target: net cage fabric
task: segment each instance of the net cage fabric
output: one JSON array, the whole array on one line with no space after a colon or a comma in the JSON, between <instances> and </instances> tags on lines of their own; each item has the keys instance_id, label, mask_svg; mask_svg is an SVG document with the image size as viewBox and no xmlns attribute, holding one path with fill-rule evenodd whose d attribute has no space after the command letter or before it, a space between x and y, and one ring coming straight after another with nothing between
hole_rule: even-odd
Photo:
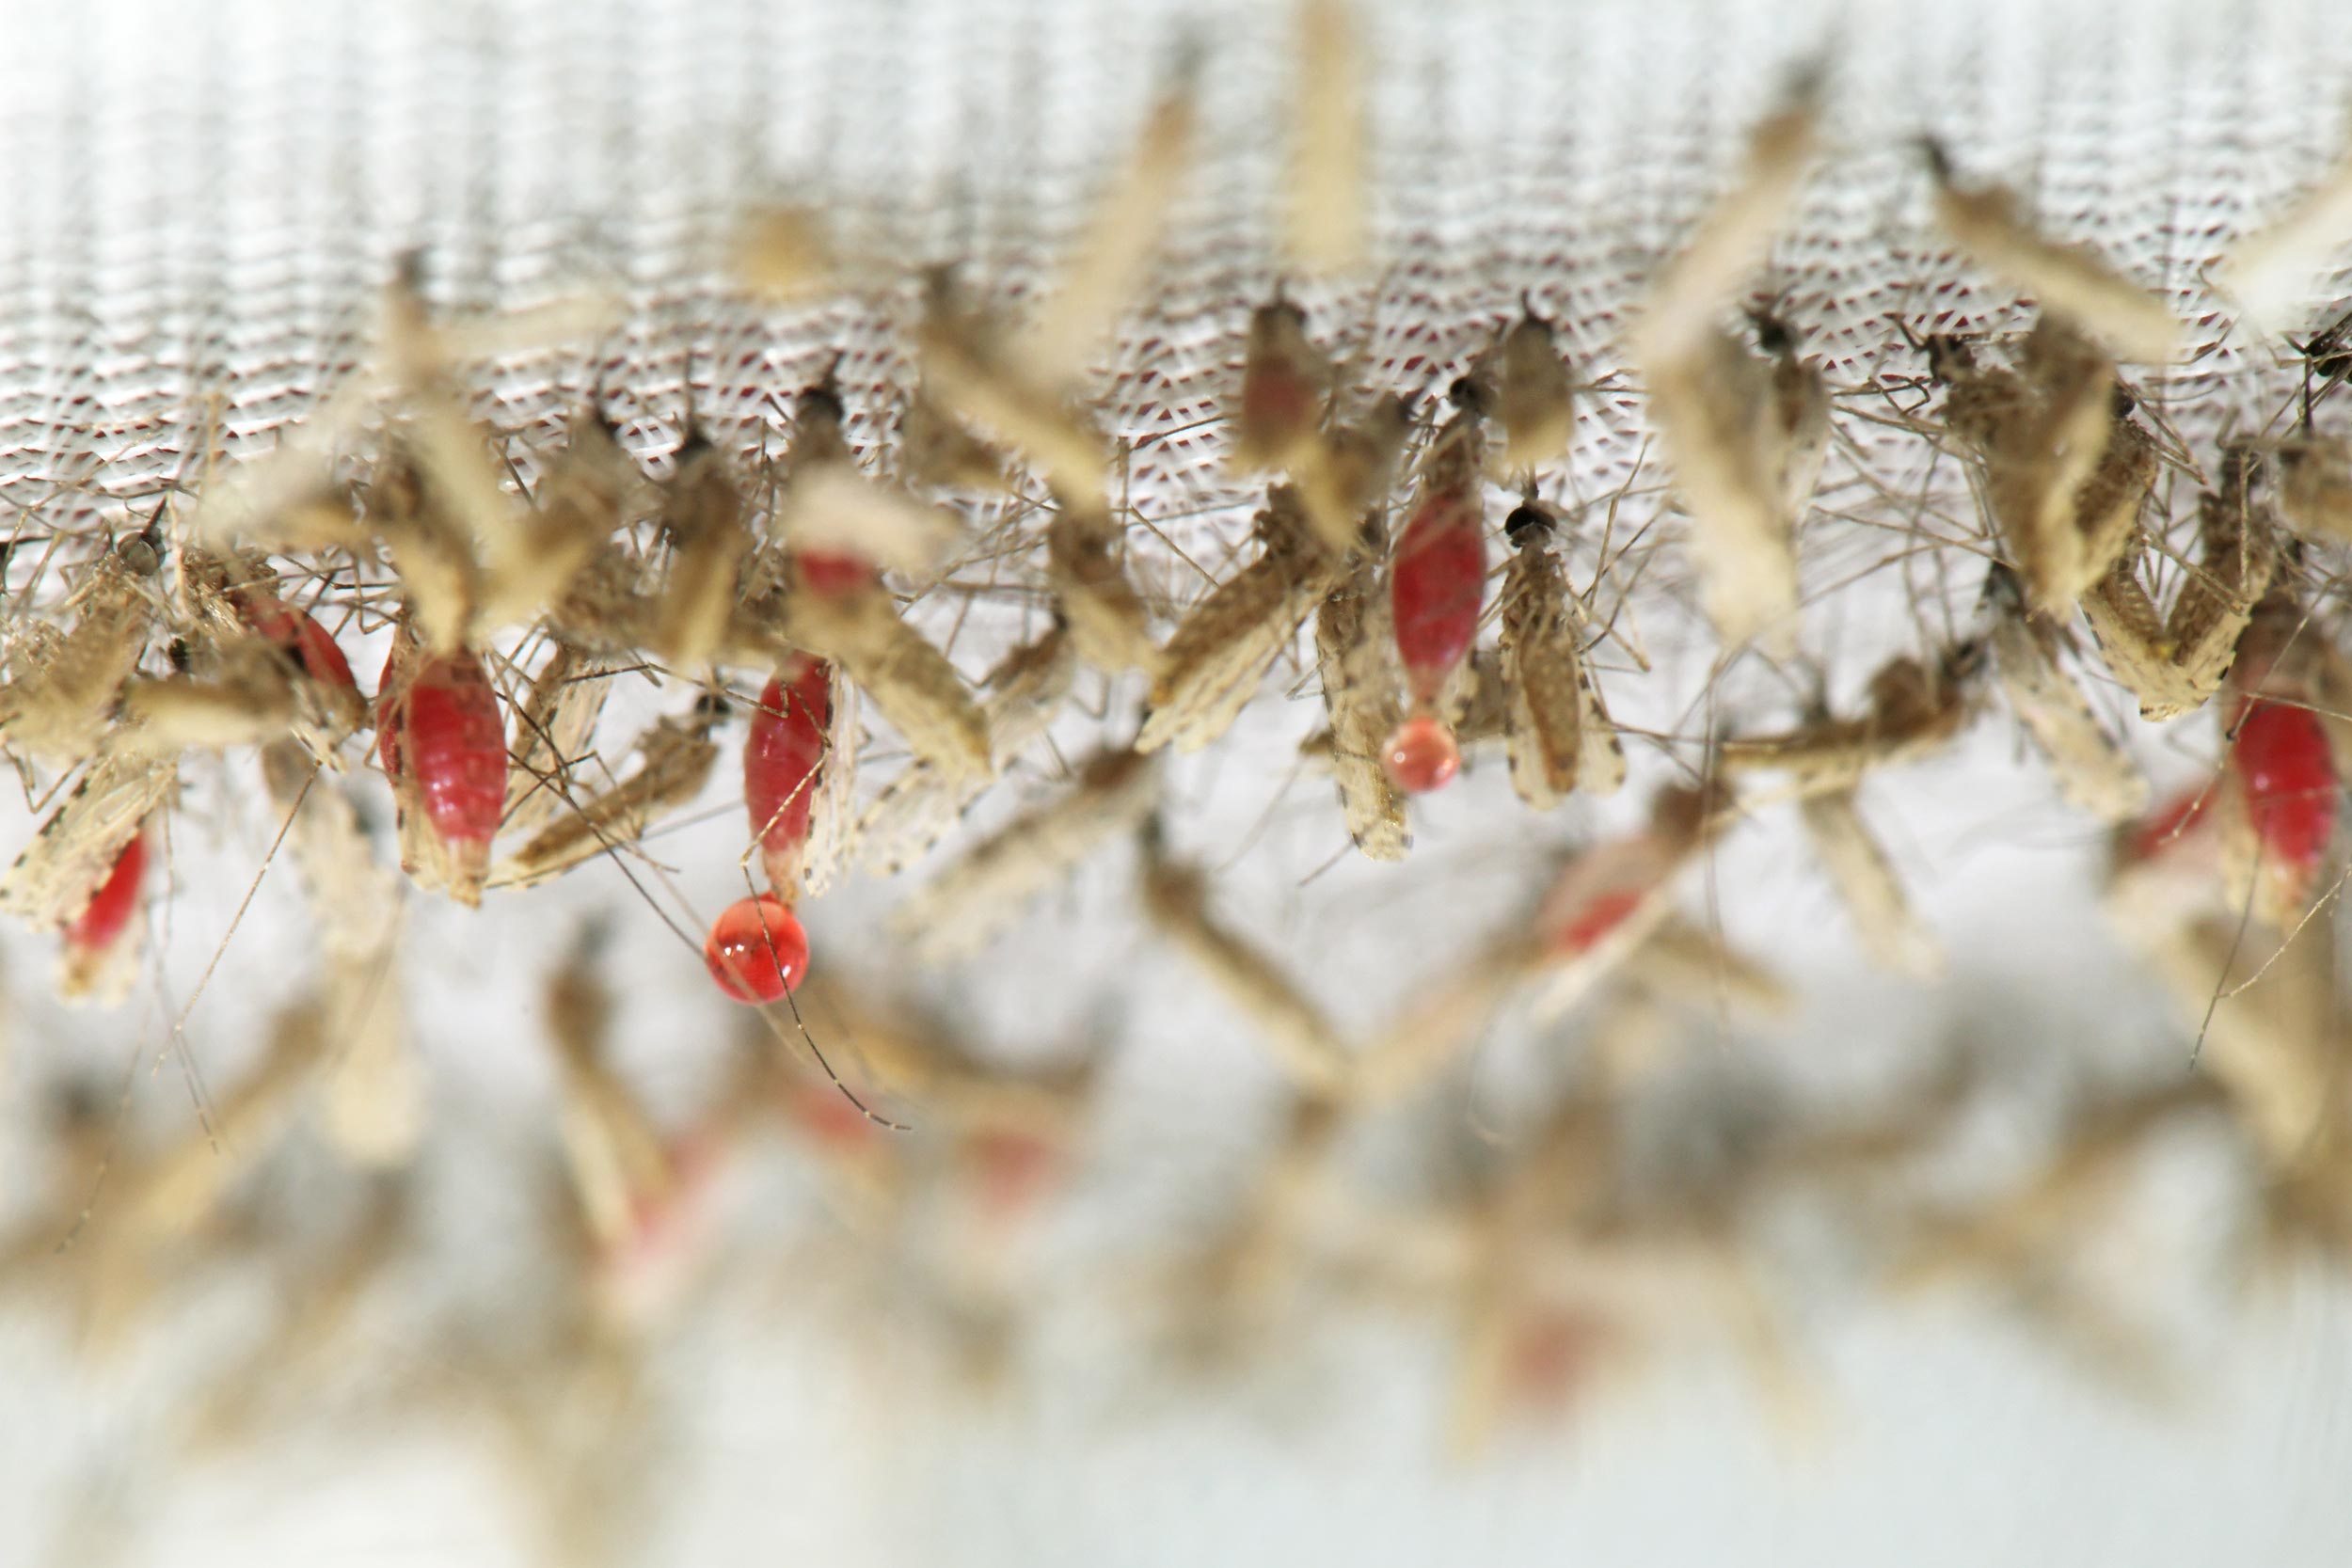
<instances>
[{"instance_id":1,"label":"net cage fabric","mask_svg":"<svg viewBox=\"0 0 2352 1568\"><path fill-rule=\"evenodd\" d=\"M580 284L617 289L628 314L602 343L493 370L484 389L501 421L542 430L596 384L633 403L649 444L681 418L691 383L700 413L748 447L785 416L755 394L798 387L837 349L858 412L878 420L896 392L907 277L861 279L857 299L804 314L750 310L720 292L724 239L748 205L781 196L821 208L866 257L961 263L982 289L1017 299L1073 229L1180 48L1199 49L1207 144L1152 285L1101 384L1112 429L1136 440L1194 421L1235 372L1242 322L1280 268L1267 232L1279 178L1278 122L1292 78L1287 10L1251 6L896 5L859 10L715 4L659 21L624 6L433 5L385 17L361 7L258 5L19 17L4 122L12 196L0 218L0 430L10 498L34 505L63 486L117 496L168 477L212 406L234 450L266 437L334 385L361 353L369 306L399 254L421 250L434 305L458 313L517 305ZM1835 156L1815 180L1764 280L1835 375L1900 359L1895 319L1921 327L2004 317L2008 296L1960 268L1928 227L1917 137L1941 138L1963 172L2011 182L2056 234L2089 241L2192 323L2191 353L2155 395L2259 403L2276 389L2238 373L2277 357L2276 345L2233 339L2205 275L2228 239L2275 212L2340 151L2346 45L2323 5L1955 7L1931 16L1687 1L1661 6L1368 8L1378 239L1375 280L1310 303L1382 380L1416 388L1462 357L1527 295L1584 356L1609 353L1647 282L1735 166L1740 135L1801 68L1823 65ZM1216 493L1214 431L1155 442L1139 492ZM1631 460L1624 428L1588 431L1577 472L1598 490Z\"/></svg>"}]
</instances>

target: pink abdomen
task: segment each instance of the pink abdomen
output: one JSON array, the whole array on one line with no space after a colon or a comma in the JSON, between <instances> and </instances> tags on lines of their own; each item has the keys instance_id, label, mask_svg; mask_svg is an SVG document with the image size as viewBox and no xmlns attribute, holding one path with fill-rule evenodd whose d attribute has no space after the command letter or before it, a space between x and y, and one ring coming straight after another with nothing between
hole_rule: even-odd
<instances>
[{"instance_id":1,"label":"pink abdomen","mask_svg":"<svg viewBox=\"0 0 2352 1568\"><path fill-rule=\"evenodd\" d=\"M436 834L447 843L487 843L494 837L503 812L509 765L496 692L479 657L469 653L421 657L405 690L389 696L379 706L379 746L388 774L410 777ZM396 680L388 669L387 687Z\"/></svg>"},{"instance_id":2,"label":"pink abdomen","mask_svg":"<svg viewBox=\"0 0 2352 1568\"><path fill-rule=\"evenodd\" d=\"M84 910L66 928L68 947L93 952L106 950L122 935L137 911L147 855L146 832L142 829L124 845L109 873Z\"/></svg>"},{"instance_id":3,"label":"pink abdomen","mask_svg":"<svg viewBox=\"0 0 2352 1568\"><path fill-rule=\"evenodd\" d=\"M771 857L788 855L806 840L831 721L831 668L823 661L798 656L767 683L751 722L745 752L745 797L754 832L759 835L763 850ZM775 890L788 899L791 891L781 886Z\"/></svg>"},{"instance_id":4,"label":"pink abdomen","mask_svg":"<svg viewBox=\"0 0 2352 1568\"><path fill-rule=\"evenodd\" d=\"M1410 691L1418 704L1432 704L1472 646L1483 604L1486 555L1483 524L1477 509L1461 494L1448 491L1423 499L1401 537L1391 569L1391 589L1396 641Z\"/></svg>"},{"instance_id":5,"label":"pink abdomen","mask_svg":"<svg viewBox=\"0 0 2352 1568\"><path fill-rule=\"evenodd\" d=\"M2316 870L2335 832L2338 783L2325 731L2317 717L2307 708L2256 697L2248 703L2239 723L2231 763L2238 772L2264 856L2300 885Z\"/></svg>"}]
</instances>

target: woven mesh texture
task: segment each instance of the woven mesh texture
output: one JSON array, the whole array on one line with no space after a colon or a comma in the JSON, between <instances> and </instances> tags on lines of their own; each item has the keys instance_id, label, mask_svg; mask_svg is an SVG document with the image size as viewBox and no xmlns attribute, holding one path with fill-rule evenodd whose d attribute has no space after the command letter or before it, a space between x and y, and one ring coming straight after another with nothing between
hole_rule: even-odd
<instances>
[{"instance_id":1,"label":"woven mesh texture","mask_svg":"<svg viewBox=\"0 0 2352 1568\"><path fill-rule=\"evenodd\" d=\"M1136 466L1139 494L1215 493L1216 430L1190 429L1232 381L1246 309L1276 277L1267 239L1290 65L1286 10L1248 5L908 4L818 14L722 1L653 23L619 4L421 7L387 16L367 6L106 7L102 16L21 18L4 80L10 196L0 219L0 479L27 504L65 483L132 494L170 473L213 399L232 439L262 439L348 372L394 256L421 247L430 297L452 311L491 310L583 283L620 290L629 314L596 353L541 356L487 377L493 413L518 429L548 422L601 373L659 448L694 384L697 410L722 430L784 418L758 394L799 386L836 350L863 414L890 404L912 290L874 276L854 301L803 316L755 314L720 297L716 260L744 205L781 195L823 207L862 253L908 263L959 260L980 285L1016 297L1078 219L1180 44L1201 48L1209 150L1150 301L1108 372L1104 407L1118 435L1157 440ZM1816 182L1766 283L1841 379L1888 369L1892 328L2001 321L2008 300L1959 271L1926 228L1918 135L1942 137L1963 170L2014 182L2055 233L2090 241L2195 322L2196 358L2152 391L2239 415L2272 390L2241 377L2269 348L2227 342L2202 274L2230 236L2278 206L2336 151L2351 44L2325 4L1940 7L1933 15L1672 0L1662 5L1370 7L1381 272L1374 286L1310 298L1321 328L1365 355L1375 379L1419 388L1480 343L1525 293L1603 370L1629 309L1732 166L1740 135L1801 63L1825 61L1838 154ZM1601 490L1632 461L1630 419L1591 419L1577 477Z\"/></svg>"}]
</instances>

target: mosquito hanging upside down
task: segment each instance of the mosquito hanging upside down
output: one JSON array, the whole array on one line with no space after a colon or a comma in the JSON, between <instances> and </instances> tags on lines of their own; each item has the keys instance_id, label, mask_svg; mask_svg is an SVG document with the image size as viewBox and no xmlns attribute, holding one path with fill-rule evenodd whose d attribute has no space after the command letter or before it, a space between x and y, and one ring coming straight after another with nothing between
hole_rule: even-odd
<instances>
[{"instance_id":1,"label":"mosquito hanging upside down","mask_svg":"<svg viewBox=\"0 0 2352 1568\"><path fill-rule=\"evenodd\" d=\"M744 754L745 801L770 891L736 901L714 921L704 948L707 965L722 990L737 1001L764 1004L779 1000L805 977L809 951L805 931L792 909L800 889L833 737L834 675L830 664L798 655L769 680L755 707Z\"/></svg>"},{"instance_id":2,"label":"mosquito hanging upside down","mask_svg":"<svg viewBox=\"0 0 2352 1568\"><path fill-rule=\"evenodd\" d=\"M1502 619L1500 678L1503 690L1503 727L1514 787L1530 807L1548 810L1579 786L1595 795L1613 792L1625 780L1625 765L1620 740L1582 655L1583 617L1552 546L1556 525L1553 515L1530 497L1505 519L1505 533L1516 550L1501 589Z\"/></svg>"},{"instance_id":3,"label":"mosquito hanging upside down","mask_svg":"<svg viewBox=\"0 0 2352 1568\"><path fill-rule=\"evenodd\" d=\"M427 889L445 890L463 904L477 905L488 872L490 845L499 829L508 786L508 752L498 696L480 656L468 652L433 655L403 626L397 630L380 685L376 715L379 754L399 803L403 868Z\"/></svg>"},{"instance_id":4,"label":"mosquito hanging upside down","mask_svg":"<svg viewBox=\"0 0 2352 1568\"><path fill-rule=\"evenodd\" d=\"M1390 602L1396 645L1411 709L1383 745L1383 760L1393 784L1409 794L1439 789L1453 779L1461 765L1458 746L1440 711L1455 677L1468 658L1484 606L1486 562L1483 498L1485 394L1467 380L1454 388L1457 411L1434 439L1422 463L1419 499L1397 541L1390 568Z\"/></svg>"}]
</instances>

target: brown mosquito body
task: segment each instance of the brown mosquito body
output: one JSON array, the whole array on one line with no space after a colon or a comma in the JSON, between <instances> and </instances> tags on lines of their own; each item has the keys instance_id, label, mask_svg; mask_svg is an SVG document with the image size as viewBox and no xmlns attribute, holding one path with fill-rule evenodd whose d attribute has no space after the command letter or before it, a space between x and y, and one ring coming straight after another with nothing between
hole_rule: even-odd
<instances>
[{"instance_id":1,"label":"brown mosquito body","mask_svg":"<svg viewBox=\"0 0 2352 1568\"><path fill-rule=\"evenodd\" d=\"M608 789L574 799L563 812L491 869L486 887L528 887L560 875L597 856L634 845L656 821L695 800L714 770L720 750L709 735L726 716L724 704L706 698L690 716L659 720L638 745L639 765L633 773Z\"/></svg>"},{"instance_id":2,"label":"brown mosquito body","mask_svg":"<svg viewBox=\"0 0 2352 1568\"><path fill-rule=\"evenodd\" d=\"M1927 755L1952 741L1972 715L1973 651L1967 659L1956 655L1929 664L1904 656L1892 660L1872 677L1867 713L1852 719L1823 718L1781 735L1739 736L1722 741L1716 752L1717 764L1728 776L1766 770L1782 774L1798 797L1850 791L1870 771Z\"/></svg>"},{"instance_id":3,"label":"brown mosquito body","mask_svg":"<svg viewBox=\"0 0 2352 1568\"><path fill-rule=\"evenodd\" d=\"M1574 385L1569 366L1549 324L1529 309L1504 333L1494 352L1492 371L1497 418L1503 434L1500 455L1503 468L1510 475L1522 475L1565 456L1575 428Z\"/></svg>"},{"instance_id":4,"label":"brown mosquito body","mask_svg":"<svg viewBox=\"0 0 2352 1568\"><path fill-rule=\"evenodd\" d=\"M1893 973L1922 978L1936 978L1945 968L1942 948L1916 915L1895 866L1863 818L1852 790L1810 795L1800 803L1800 816L1816 855L1850 915L1854 931L1871 958Z\"/></svg>"},{"instance_id":5,"label":"brown mosquito body","mask_svg":"<svg viewBox=\"0 0 2352 1568\"><path fill-rule=\"evenodd\" d=\"M1504 528L1516 548L1501 590L1500 686L1503 696L1502 721L1513 785L1521 799L1538 811L1553 807L1578 786L1584 759L1595 748L1615 746L1613 732L1597 743L1584 736L1587 721L1609 727L1584 663L1581 645L1583 627L1559 561L1550 549L1554 519L1531 502L1513 512Z\"/></svg>"},{"instance_id":6,"label":"brown mosquito body","mask_svg":"<svg viewBox=\"0 0 2352 1568\"><path fill-rule=\"evenodd\" d=\"M866 863L885 875L902 870L935 846L988 785L987 776L947 768L919 756L878 794L860 825L859 835ZM1057 624L1038 640L1012 649L987 676L981 705L991 740L993 770L999 775L1043 736L1070 693L1079 661L1068 629Z\"/></svg>"},{"instance_id":7,"label":"brown mosquito body","mask_svg":"<svg viewBox=\"0 0 2352 1568\"><path fill-rule=\"evenodd\" d=\"M2153 439L2132 414L2133 402L2116 380L2113 361L2058 315L2046 312L2018 348L2015 370L1981 363L1969 344L1940 339L1930 341L1931 364L1950 388L1944 411L1947 428L1974 453L1980 467L1984 507L2025 589L2026 605L2039 614L2062 615L2111 575L2137 537L2138 519L2160 467Z\"/></svg>"},{"instance_id":8,"label":"brown mosquito body","mask_svg":"<svg viewBox=\"0 0 2352 1568\"><path fill-rule=\"evenodd\" d=\"M110 730L110 707L141 658L157 614L154 582L159 558L156 546L146 534L132 534L101 555L87 577L57 610L63 630L43 624L36 632L20 632L9 648L0 696L0 747L13 754L61 767L71 767L89 755Z\"/></svg>"},{"instance_id":9,"label":"brown mosquito body","mask_svg":"<svg viewBox=\"0 0 2352 1568\"><path fill-rule=\"evenodd\" d=\"M1143 885L1143 909L1154 928L1188 958L1199 974L1250 1022L1286 1071L1305 1090L1328 1095L1341 1087L1347 1073L1348 1049L1324 1013L1270 958L1216 918L1211 908L1207 877L1198 868L1168 858L1160 846L1155 829L1147 832Z\"/></svg>"},{"instance_id":10,"label":"brown mosquito body","mask_svg":"<svg viewBox=\"0 0 2352 1568\"><path fill-rule=\"evenodd\" d=\"M2040 302L2045 313L2072 320L2126 359L2155 363L2170 359L2179 344L2180 325L2168 307L2086 247L2050 240L2032 226L2014 192L1994 184L1965 186L1956 183L1940 149L1929 145L1937 222L1972 258Z\"/></svg>"},{"instance_id":11,"label":"brown mosquito body","mask_svg":"<svg viewBox=\"0 0 2352 1568\"><path fill-rule=\"evenodd\" d=\"M1997 564L1989 578L1986 596L1994 616L1987 645L2003 693L2018 721L2048 761L2063 796L2074 805L2109 821L2124 820L2145 807L2149 791L2147 780L2124 745L2093 709L2082 688L2060 661L2058 635L2050 623L2028 612L2013 577Z\"/></svg>"},{"instance_id":12,"label":"brown mosquito body","mask_svg":"<svg viewBox=\"0 0 2352 1568\"><path fill-rule=\"evenodd\" d=\"M123 848L155 812L169 802L178 780L177 760L135 745L119 742L101 747L70 793L49 814L27 847L0 879L0 910L38 931L58 928L78 916L113 868Z\"/></svg>"},{"instance_id":13,"label":"brown mosquito body","mask_svg":"<svg viewBox=\"0 0 2352 1568\"><path fill-rule=\"evenodd\" d=\"M1152 614L1124 572L1120 556L1120 531L1109 512L1096 503L1076 503L1063 497L1063 504L1046 529L1046 582L1083 661L1107 673L1134 670L1157 674L1163 655L1152 636Z\"/></svg>"},{"instance_id":14,"label":"brown mosquito body","mask_svg":"<svg viewBox=\"0 0 2352 1568\"><path fill-rule=\"evenodd\" d=\"M1131 750L1105 751L1083 765L1073 784L980 842L900 905L892 922L895 932L927 957L941 961L975 952L1021 911L1027 901L1066 877L1099 847L1133 832L1158 802L1160 780L1152 759Z\"/></svg>"},{"instance_id":15,"label":"brown mosquito body","mask_svg":"<svg viewBox=\"0 0 2352 1568\"><path fill-rule=\"evenodd\" d=\"M1366 857L1377 861L1401 861L1411 844L1402 794L1390 779L1381 759L1381 747L1400 717L1386 596L1378 592L1377 564L1369 558L1359 562L1316 610L1315 633L1321 688L1327 719L1329 761L1350 842Z\"/></svg>"},{"instance_id":16,"label":"brown mosquito body","mask_svg":"<svg viewBox=\"0 0 2352 1568\"><path fill-rule=\"evenodd\" d=\"M1295 643L1300 626L1337 586L1347 562L1329 555L1310 531L1296 491L1277 485L1255 524L1263 553L1220 584L1178 626L1164 648L1136 749L1148 752L1169 745L1182 752L1197 751L1219 738L1239 716L1267 667Z\"/></svg>"}]
</instances>

